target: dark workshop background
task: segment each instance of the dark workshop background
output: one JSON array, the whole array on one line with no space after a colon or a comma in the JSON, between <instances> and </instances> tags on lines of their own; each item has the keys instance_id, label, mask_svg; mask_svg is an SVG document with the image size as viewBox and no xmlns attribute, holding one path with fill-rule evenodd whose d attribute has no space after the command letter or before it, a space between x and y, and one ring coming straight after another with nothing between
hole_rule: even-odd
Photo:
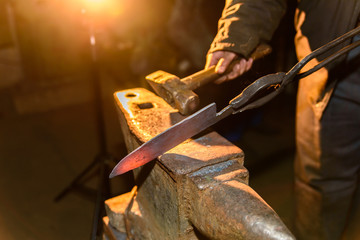
<instances>
[{"instance_id":1,"label":"dark workshop background","mask_svg":"<svg viewBox=\"0 0 360 240\"><path fill-rule=\"evenodd\" d=\"M91 191L72 190L56 203L54 199L82 170L92 162L99 150L98 126L96 120L91 55L89 41L89 32L92 27L95 33L97 62L102 90L107 146L107 151L119 161L126 153L112 95L115 91L137 87L149 88L143 77L159 69L184 77L202 69L205 63L205 55L217 28L217 22L224 4L222 0L103 0L104 7L90 8L89 3L98 4L93 0L0 0L0 215L0 239L86 239L90 237L95 198ZM294 114L296 85L292 85L280 96L263 107L230 117L216 125L214 129L245 151L245 166L250 170L250 184L277 212L290 229L292 217L292 164L294 153ZM238 80L219 85L211 84L197 90L203 105L215 101L220 108L242 91L244 81L253 81L264 74L289 70L296 62L293 47L293 21L294 1L289 1L289 9L271 43L273 50L269 56L256 62L253 69ZM129 191L133 183L131 173L110 180L112 197ZM98 174L95 167L80 184L86 187L96 189Z\"/></svg>"}]
</instances>

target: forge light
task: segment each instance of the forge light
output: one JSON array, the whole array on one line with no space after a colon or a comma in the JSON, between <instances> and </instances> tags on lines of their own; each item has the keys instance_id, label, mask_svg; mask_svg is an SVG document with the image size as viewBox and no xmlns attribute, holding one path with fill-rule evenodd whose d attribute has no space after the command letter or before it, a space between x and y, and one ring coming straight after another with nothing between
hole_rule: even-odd
<instances>
[{"instance_id":1,"label":"forge light","mask_svg":"<svg viewBox=\"0 0 360 240\"><path fill-rule=\"evenodd\" d=\"M122 14L124 7L123 9L122 3L125 1L121 0L80 0L82 1L83 9L82 11L97 17L104 18L111 18L116 17Z\"/></svg>"}]
</instances>

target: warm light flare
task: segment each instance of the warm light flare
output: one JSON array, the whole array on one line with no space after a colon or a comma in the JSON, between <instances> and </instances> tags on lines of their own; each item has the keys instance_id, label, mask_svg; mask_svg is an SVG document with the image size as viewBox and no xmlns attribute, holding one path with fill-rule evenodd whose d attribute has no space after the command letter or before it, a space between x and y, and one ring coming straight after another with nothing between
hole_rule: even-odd
<instances>
[{"instance_id":1,"label":"warm light flare","mask_svg":"<svg viewBox=\"0 0 360 240\"><path fill-rule=\"evenodd\" d=\"M105 17L103 16L110 17L116 17L122 14L123 10L122 1L118 0L82 0L83 4L83 11L89 14L100 16Z\"/></svg>"},{"instance_id":2,"label":"warm light flare","mask_svg":"<svg viewBox=\"0 0 360 240\"><path fill-rule=\"evenodd\" d=\"M105 6L109 3L106 3L110 1L107 0L83 0L84 2L84 7L90 11L91 10L100 10L101 8L105 8Z\"/></svg>"}]
</instances>

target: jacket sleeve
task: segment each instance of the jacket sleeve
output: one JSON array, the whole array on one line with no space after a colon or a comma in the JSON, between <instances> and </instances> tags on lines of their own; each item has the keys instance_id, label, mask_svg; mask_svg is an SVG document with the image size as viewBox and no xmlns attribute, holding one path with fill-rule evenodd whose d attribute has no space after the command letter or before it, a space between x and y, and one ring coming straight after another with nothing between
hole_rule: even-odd
<instances>
[{"instance_id":1,"label":"jacket sleeve","mask_svg":"<svg viewBox=\"0 0 360 240\"><path fill-rule=\"evenodd\" d=\"M235 52L245 57L249 57L252 52L260 42L270 40L280 21L286 10L286 0L226 0L225 6L221 17L218 23L218 31L211 45L209 52L224 50Z\"/></svg>"}]
</instances>

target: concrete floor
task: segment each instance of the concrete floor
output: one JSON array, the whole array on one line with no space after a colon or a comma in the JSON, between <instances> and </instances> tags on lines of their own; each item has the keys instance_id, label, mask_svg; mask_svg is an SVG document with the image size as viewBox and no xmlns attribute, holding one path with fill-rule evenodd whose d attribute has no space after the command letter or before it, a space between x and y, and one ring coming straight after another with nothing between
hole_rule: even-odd
<instances>
[{"instance_id":1,"label":"concrete floor","mask_svg":"<svg viewBox=\"0 0 360 240\"><path fill-rule=\"evenodd\" d=\"M9 240L22 239L89 239L90 237L94 206L94 198L86 198L75 191L70 192L60 202L54 202L55 196L75 178L94 158L98 150L98 141L92 101L57 108L50 111L19 115L11 102L11 96L8 92L2 91L0 99L0 229L0 238ZM241 130L242 137L234 141L240 146L244 145L245 156L245 165L250 169L250 184L275 210L289 227L292 219L291 209L293 200L292 195L292 128L291 123L279 133L279 121L269 118L269 114L274 114L273 108L261 110L262 121L258 124ZM106 126L109 151L117 157L121 157L125 153L121 134L113 104L111 93L117 89L111 85L106 92ZM128 183L129 179L125 176L112 182L112 191L119 194L129 190ZM285 106L274 111L280 118L288 118L291 113ZM96 177L88 179L85 183L91 187L96 186ZM228 135L227 130L223 130L224 136ZM218 127L221 131L225 123ZM267 132L264 128L273 130ZM259 151L260 148L269 150Z\"/></svg>"}]
</instances>

